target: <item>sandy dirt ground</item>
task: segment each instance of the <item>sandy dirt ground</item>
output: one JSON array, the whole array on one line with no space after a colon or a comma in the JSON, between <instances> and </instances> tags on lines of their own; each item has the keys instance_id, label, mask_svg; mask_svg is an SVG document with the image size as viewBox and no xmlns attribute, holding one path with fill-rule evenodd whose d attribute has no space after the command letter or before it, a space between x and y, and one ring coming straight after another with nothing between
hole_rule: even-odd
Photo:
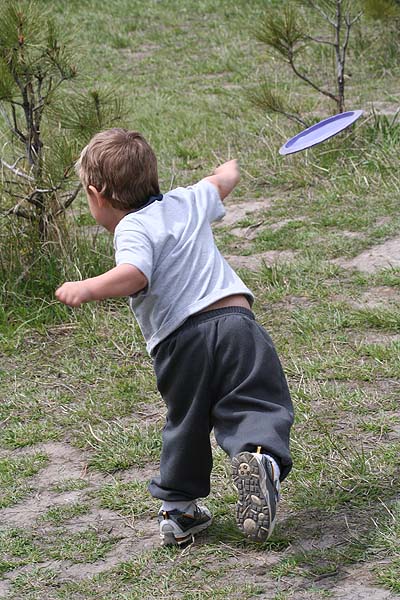
<instances>
[{"instance_id":1,"label":"sandy dirt ground","mask_svg":"<svg viewBox=\"0 0 400 600\"><path fill-rule=\"evenodd\" d=\"M33 494L11 507L0 510L0 525L5 526L23 527L45 535L55 528L40 519L51 508L86 501L90 493L97 490L113 478L88 469L88 455L66 443L45 443L24 450L12 452L13 456L42 451L49 456L49 464L32 479ZM102 534L119 538L104 559L95 562L74 564L70 561L59 560L40 564L40 567L49 567L57 572L59 581L79 581L109 570L121 563L144 551L159 545L157 522L147 517L138 519L121 517L118 513L100 508L95 501L90 500L91 506L90 512L71 519L64 526L71 532L83 531L89 527ZM400 597L374 585L370 565L361 564L320 580L317 584L318 590L328 590L334 600L394 600ZM238 551L234 558L236 565L234 573L229 575L229 582L246 577L247 582L262 583L265 591L256 598L271 599L274 582L269 583L265 576L269 568L280 560L279 554L274 552L264 553ZM371 248L350 260L336 260L342 267L370 273L389 266L400 266L400 236ZM303 549L329 547L343 543L346 539L345 514L342 522L324 523L324 533L316 532L315 522L308 528L304 527L300 545ZM253 237L256 227L240 228L235 224L250 214L257 217L257 213L268 208L271 203L267 200L258 200L229 205L228 215L221 225L231 227L231 232L238 237L238 244ZM235 267L257 270L264 263L269 266L278 263L292 260L295 255L292 251L269 251L258 255L244 256L228 256L228 260ZM375 306L380 303L389 304L397 293L392 288L379 287L370 290L356 301L357 306ZM8 572L0 580L0 598L6 598L10 590L12 581L19 575L30 571L31 566L25 566ZM309 599L314 597L301 580L291 578L287 583L286 590L290 590L296 600ZM79 478L85 483L82 489L66 492L54 492L54 485L64 480ZM144 469L132 469L124 472L124 480L131 478L147 481L156 469L151 467ZM284 508L280 518L285 520Z\"/></svg>"}]
</instances>

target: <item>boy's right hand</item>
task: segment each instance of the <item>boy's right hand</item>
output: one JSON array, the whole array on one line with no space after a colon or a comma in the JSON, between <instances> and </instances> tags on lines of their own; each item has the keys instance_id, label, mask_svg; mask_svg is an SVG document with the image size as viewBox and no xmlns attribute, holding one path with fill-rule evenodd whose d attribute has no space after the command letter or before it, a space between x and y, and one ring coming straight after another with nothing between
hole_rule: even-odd
<instances>
[{"instance_id":1,"label":"boy's right hand","mask_svg":"<svg viewBox=\"0 0 400 600\"><path fill-rule=\"evenodd\" d=\"M82 303L132 295L137 293L145 288L148 284L147 277L137 268L133 265L123 263L98 276L84 280L64 283L55 293L57 299L67 305L73 307L79 307Z\"/></svg>"},{"instance_id":2,"label":"boy's right hand","mask_svg":"<svg viewBox=\"0 0 400 600\"><path fill-rule=\"evenodd\" d=\"M55 295L58 300L68 306L73 307L79 307L83 303L90 301L90 292L87 285L85 281L76 281L74 282L68 282L64 283L61 287L56 290Z\"/></svg>"}]
</instances>

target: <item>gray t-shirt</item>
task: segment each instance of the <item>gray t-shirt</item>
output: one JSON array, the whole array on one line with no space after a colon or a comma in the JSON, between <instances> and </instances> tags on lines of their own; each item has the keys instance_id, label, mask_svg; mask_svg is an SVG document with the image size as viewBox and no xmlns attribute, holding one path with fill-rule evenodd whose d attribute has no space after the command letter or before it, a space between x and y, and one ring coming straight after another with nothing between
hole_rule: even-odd
<instances>
[{"instance_id":1,"label":"gray t-shirt","mask_svg":"<svg viewBox=\"0 0 400 600\"><path fill-rule=\"evenodd\" d=\"M251 304L255 297L221 255L215 244L210 223L223 218L225 210L216 187L205 179L191 187L175 189L165 194L162 199L125 216L117 225L114 235L115 259L117 264L132 264L145 274L148 280L148 287L130 298L130 306L138 322L147 344L148 352L175 330L190 316L200 311L216 301L233 294L246 294Z\"/></svg>"}]
</instances>

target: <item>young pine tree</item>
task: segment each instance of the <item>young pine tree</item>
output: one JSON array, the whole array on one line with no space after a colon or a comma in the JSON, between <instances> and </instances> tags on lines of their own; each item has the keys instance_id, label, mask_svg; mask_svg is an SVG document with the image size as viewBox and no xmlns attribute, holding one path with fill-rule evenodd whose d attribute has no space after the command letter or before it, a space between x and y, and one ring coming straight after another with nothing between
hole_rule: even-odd
<instances>
[{"instance_id":1,"label":"young pine tree","mask_svg":"<svg viewBox=\"0 0 400 600\"><path fill-rule=\"evenodd\" d=\"M0 151L1 180L0 185L0 212L3 217L18 217L33 229L42 243L50 239L59 220L77 196L79 189L73 167L82 147L97 130L111 126L122 117L122 105L115 95L106 90L94 90L84 93L79 91L78 71L73 56L51 18L33 3L15 0L2 0L0 12L0 129L3 141Z\"/></svg>"},{"instance_id":2,"label":"young pine tree","mask_svg":"<svg viewBox=\"0 0 400 600\"><path fill-rule=\"evenodd\" d=\"M346 62L352 28L362 15L362 10L357 0L288 0L277 8L268 8L257 30L257 37L278 59L287 64L292 73L313 91L330 99L333 103L338 114L345 110L345 78ZM280 113L291 119L306 125L307 123L301 118L299 109L290 105L284 96L279 94L268 82L263 82L253 96L253 102L268 112ZM327 74L316 56L321 56L321 51L312 54L312 50L326 48L333 59L333 70ZM316 23L317 33L310 23Z\"/></svg>"}]
</instances>

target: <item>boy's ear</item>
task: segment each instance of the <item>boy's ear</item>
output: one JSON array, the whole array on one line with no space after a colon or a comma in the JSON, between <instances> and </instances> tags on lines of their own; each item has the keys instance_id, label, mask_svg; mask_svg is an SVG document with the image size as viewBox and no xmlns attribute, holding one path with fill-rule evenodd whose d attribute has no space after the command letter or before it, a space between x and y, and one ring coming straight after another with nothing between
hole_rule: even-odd
<instances>
[{"instance_id":1,"label":"boy's ear","mask_svg":"<svg viewBox=\"0 0 400 600\"><path fill-rule=\"evenodd\" d=\"M87 192L91 198L93 200L100 206L102 206L106 203L106 199L104 197L93 185L89 185L87 189Z\"/></svg>"}]
</instances>

